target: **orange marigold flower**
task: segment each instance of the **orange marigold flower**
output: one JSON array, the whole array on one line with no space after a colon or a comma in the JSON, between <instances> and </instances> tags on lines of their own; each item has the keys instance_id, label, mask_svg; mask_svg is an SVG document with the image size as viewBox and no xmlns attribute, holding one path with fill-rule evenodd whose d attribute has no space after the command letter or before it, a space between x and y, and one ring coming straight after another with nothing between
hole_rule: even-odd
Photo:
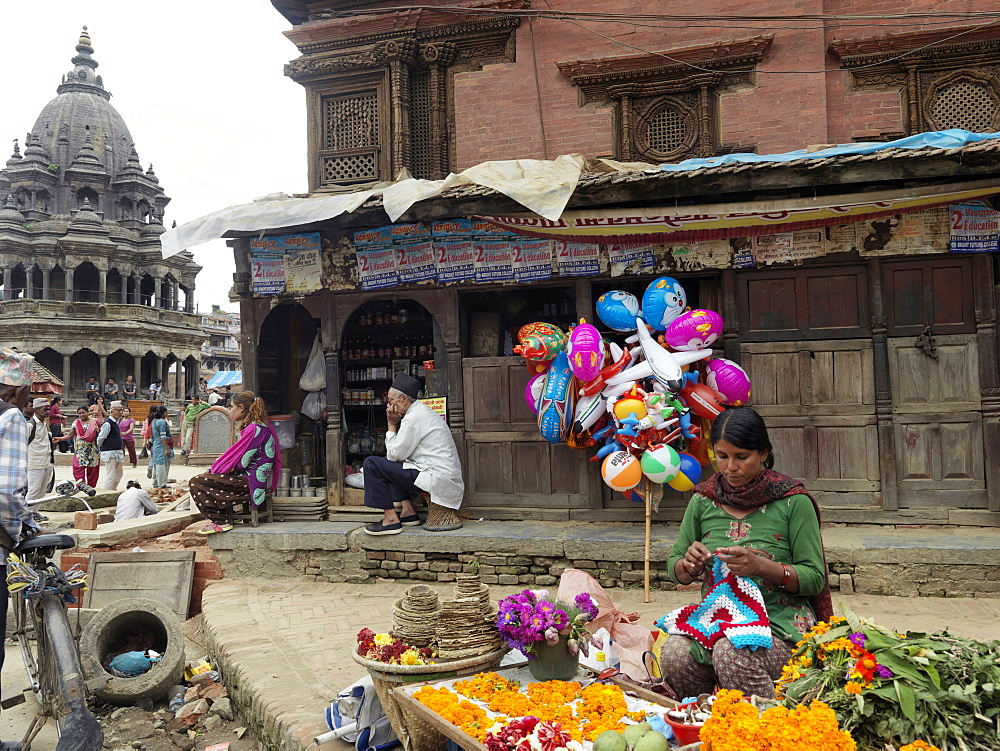
<instances>
[{"instance_id":1,"label":"orange marigold flower","mask_svg":"<svg viewBox=\"0 0 1000 751\"><path fill-rule=\"evenodd\" d=\"M909 744L900 747L899 751L941 751L938 747L932 745L922 740L918 739Z\"/></svg>"},{"instance_id":2,"label":"orange marigold flower","mask_svg":"<svg viewBox=\"0 0 1000 751\"><path fill-rule=\"evenodd\" d=\"M845 684L845 691L848 693L857 695L862 692L863 686L860 682L850 681Z\"/></svg>"}]
</instances>

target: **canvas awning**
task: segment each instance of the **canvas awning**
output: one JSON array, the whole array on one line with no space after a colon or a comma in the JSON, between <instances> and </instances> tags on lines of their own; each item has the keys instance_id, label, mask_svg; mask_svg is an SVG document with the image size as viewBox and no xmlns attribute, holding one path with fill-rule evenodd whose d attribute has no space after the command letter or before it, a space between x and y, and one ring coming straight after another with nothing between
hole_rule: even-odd
<instances>
[{"instance_id":1,"label":"canvas awning","mask_svg":"<svg viewBox=\"0 0 1000 751\"><path fill-rule=\"evenodd\" d=\"M547 222L559 222L565 215L565 208L580 188L612 176L636 177L644 182L668 178L684 179L697 175L719 177L747 171L786 169L855 166L868 162L886 164L897 158L915 158L993 151L1000 147L1000 133L973 133L958 129L919 134L889 142L843 144L812 151L806 149L778 154L738 154L686 160L675 164L622 163L606 159L588 161L579 154L561 156L552 160L517 160L485 162L438 181L406 179L372 188L341 194L298 197L276 194L245 204L224 208L161 234L162 255L166 258L191 247L235 233L256 233L331 220L344 214L354 212L371 201L380 203L390 221L395 221L417 203L438 197L459 198L465 195L504 195ZM899 204L887 211L828 216L827 224L860 220L867 216L919 209ZM859 196L839 196L830 211L846 203L859 203ZM778 231L769 218L763 217L760 232ZM793 199L769 206L764 213L794 205ZM676 215L692 213L691 207L675 210ZM681 231L668 225L660 233ZM719 205L700 213L719 212ZM663 216L664 210L655 208L653 214ZM753 234L741 229L735 236ZM528 228L520 224L517 232L526 232ZM737 207L726 213L741 213Z\"/></svg>"},{"instance_id":2,"label":"canvas awning","mask_svg":"<svg viewBox=\"0 0 1000 751\"><path fill-rule=\"evenodd\" d=\"M207 388L221 388L234 385L242 384L242 371L220 371L213 375L207 384Z\"/></svg>"}]
</instances>

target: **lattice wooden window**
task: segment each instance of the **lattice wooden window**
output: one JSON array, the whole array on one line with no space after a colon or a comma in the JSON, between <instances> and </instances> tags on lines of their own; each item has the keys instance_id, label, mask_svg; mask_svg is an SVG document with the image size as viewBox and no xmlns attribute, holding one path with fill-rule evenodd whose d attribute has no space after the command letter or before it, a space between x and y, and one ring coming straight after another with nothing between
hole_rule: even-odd
<instances>
[{"instance_id":1,"label":"lattice wooden window","mask_svg":"<svg viewBox=\"0 0 1000 751\"><path fill-rule=\"evenodd\" d=\"M718 151L717 98L713 84L718 84L717 80L681 81L649 85L645 84L625 85L611 89L612 97L617 100L617 157L627 161L638 160L656 163L679 160L690 157L714 155Z\"/></svg>"},{"instance_id":2,"label":"lattice wooden window","mask_svg":"<svg viewBox=\"0 0 1000 751\"><path fill-rule=\"evenodd\" d=\"M1000 99L1000 92L995 85L991 86L989 81L976 80L962 74L958 76L950 76L931 87L926 103L926 115L930 125L938 129L961 128L974 132L993 132L996 128Z\"/></svg>"},{"instance_id":3,"label":"lattice wooden window","mask_svg":"<svg viewBox=\"0 0 1000 751\"><path fill-rule=\"evenodd\" d=\"M699 142L699 131L695 108L697 104L696 97L659 97L634 107L636 122L632 135L632 157L649 161L664 161L693 154Z\"/></svg>"},{"instance_id":4,"label":"lattice wooden window","mask_svg":"<svg viewBox=\"0 0 1000 751\"><path fill-rule=\"evenodd\" d=\"M411 172L415 178L432 179L435 175L437 158L432 138L432 97L430 89L430 71L425 68L411 71L410 80L410 99L409 120L411 139Z\"/></svg>"},{"instance_id":5,"label":"lattice wooden window","mask_svg":"<svg viewBox=\"0 0 1000 751\"><path fill-rule=\"evenodd\" d=\"M320 187L378 180L380 176L379 151L382 115L379 91L373 88L323 98L321 104L321 146L319 155L320 171L319 177Z\"/></svg>"}]
</instances>

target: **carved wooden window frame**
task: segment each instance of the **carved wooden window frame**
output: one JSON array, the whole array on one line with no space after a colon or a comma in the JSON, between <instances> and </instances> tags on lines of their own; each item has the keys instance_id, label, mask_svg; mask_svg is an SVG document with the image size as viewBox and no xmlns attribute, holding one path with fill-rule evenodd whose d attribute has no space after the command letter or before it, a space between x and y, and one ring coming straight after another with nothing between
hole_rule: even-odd
<instances>
[{"instance_id":1,"label":"carved wooden window frame","mask_svg":"<svg viewBox=\"0 0 1000 751\"><path fill-rule=\"evenodd\" d=\"M851 76L851 89L894 89L899 91L903 133L888 132L883 134L888 138L965 125L941 122L933 113L937 95L943 88L965 80L983 88L994 103L993 121L987 130L1000 130L1000 28L971 29L956 42L943 42L947 38L956 36L962 29L951 28L946 30L897 34L865 39L837 40L831 43L829 51L840 59L841 67L849 71Z\"/></svg>"},{"instance_id":2,"label":"carved wooden window frame","mask_svg":"<svg viewBox=\"0 0 1000 751\"><path fill-rule=\"evenodd\" d=\"M708 156L734 151L721 143L719 96L722 90L755 85L755 69L773 41L773 35L748 38L658 53L556 63L560 70L578 88L581 106L597 103L611 104L615 110L613 118L615 158L625 161L643 160L653 162L675 161L692 156ZM648 129L653 116L670 108L685 121L687 131L673 148L656 148L649 137Z\"/></svg>"},{"instance_id":3,"label":"carved wooden window frame","mask_svg":"<svg viewBox=\"0 0 1000 751\"><path fill-rule=\"evenodd\" d=\"M391 130L387 71L383 70L329 80L319 87L308 89L309 117L309 153L313 156L309 161L309 184L312 190L328 190L349 185L369 183L385 178L391 166L389 152L381 146L389 141ZM338 149L327 148L326 105L333 100L344 99L371 91L377 100L378 116L378 133L376 142L371 146L361 146ZM347 158L368 154L372 156L375 170L373 174L332 181L325 179L326 159Z\"/></svg>"}]
</instances>

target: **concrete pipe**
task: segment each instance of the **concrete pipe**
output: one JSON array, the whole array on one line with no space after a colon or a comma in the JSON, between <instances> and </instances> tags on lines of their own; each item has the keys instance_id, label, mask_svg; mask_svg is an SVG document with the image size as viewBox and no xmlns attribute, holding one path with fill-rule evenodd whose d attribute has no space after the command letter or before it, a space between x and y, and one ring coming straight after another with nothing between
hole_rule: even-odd
<instances>
[{"instance_id":1,"label":"concrete pipe","mask_svg":"<svg viewBox=\"0 0 1000 751\"><path fill-rule=\"evenodd\" d=\"M168 688L180 682L184 666L184 638L180 618L162 603L148 598L132 598L113 602L101 609L83 629L79 640L82 666L88 682L98 678L110 679L105 687L94 692L100 698L117 705L131 705L143 699L155 700L165 695ZM153 649L164 656L147 673L131 678L115 677L103 667L108 655L126 641L127 635L137 629L146 629L153 634L155 643Z\"/></svg>"}]
</instances>

